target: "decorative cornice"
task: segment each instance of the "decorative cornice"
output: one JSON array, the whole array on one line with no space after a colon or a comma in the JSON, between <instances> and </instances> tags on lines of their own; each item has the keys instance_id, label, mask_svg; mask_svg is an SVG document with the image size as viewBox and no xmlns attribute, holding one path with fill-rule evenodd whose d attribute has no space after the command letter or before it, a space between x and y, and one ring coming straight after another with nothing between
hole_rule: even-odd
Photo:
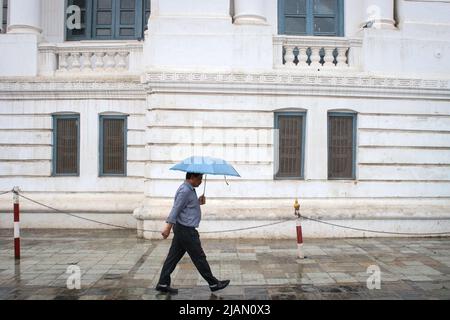
<instances>
[{"instance_id":1,"label":"decorative cornice","mask_svg":"<svg viewBox=\"0 0 450 320\"><path fill-rule=\"evenodd\" d=\"M150 71L142 75L141 79L137 76L88 77L78 78L73 76L61 77L42 77L0 78L0 100L83 99L134 99L145 100L147 94L156 92L167 93L215 93L253 95L292 95L297 96L352 97L409 99L450 100L450 79L437 79L399 78L366 75L348 72L328 72L324 71L319 74L305 71L302 75L299 71L289 72L281 71L261 73L218 72L214 73L188 72L164 72Z\"/></svg>"},{"instance_id":2,"label":"decorative cornice","mask_svg":"<svg viewBox=\"0 0 450 320\"><path fill-rule=\"evenodd\" d=\"M56 78L0 78L0 100L40 100L71 99L79 100L88 99L120 99L145 100L146 93L137 76L132 77L123 77L115 79L98 79Z\"/></svg>"},{"instance_id":3,"label":"decorative cornice","mask_svg":"<svg viewBox=\"0 0 450 320\"><path fill-rule=\"evenodd\" d=\"M365 75L349 71L331 72L324 71L319 74L308 71L302 74L298 71L294 72L281 71L269 73L234 73L168 72L148 72L142 77L142 81L145 85L146 90L150 92L176 92L209 93L258 94L283 95L318 96L361 97L430 99L450 100L450 79L435 79L397 78Z\"/></svg>"}]
</instances>

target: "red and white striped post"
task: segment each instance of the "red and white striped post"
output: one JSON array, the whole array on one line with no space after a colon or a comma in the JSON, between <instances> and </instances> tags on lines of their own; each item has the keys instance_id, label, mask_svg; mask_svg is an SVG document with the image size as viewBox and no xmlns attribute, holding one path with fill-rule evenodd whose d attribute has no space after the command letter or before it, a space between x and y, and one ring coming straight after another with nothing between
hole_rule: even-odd
<instances>
[{"instance_id":1,"label":"red and white striped post","mask_svg":"<svg viewBox=\"0 0 450 320\"><path fill-rule=\"evenodd\" d=\"M15 258L16 260L20 259L20 233L19 204L19 187L15 186L13 190L14 210L14 248Z\"/></svg>"},{"instance_id":2,"label":"red and white striped post","mask_svg":"<svg viewBox=\"0 0 450 320\"><path fill-rule=\"evenodd\" d=\"M300 259L304 259L305 258L303 252L303 240L302 233L301 218L298 218L297 221L297 227L296 225L297 233L297 240L298 256Z\"/></svg>"},{"instance_id":3,"label":"red and white striped post","mask_svg":"<svg viewBox=\"0 0 450 320\"><path fill-rule=\"evenodd\" d=\"M298 259L304 259L305 257L303 253L303 243L302 228L301 221L300 208L300 204L298 203L298 199L296 199L294 205L295 210L295 214L297 217L297 223L296 227L297 237Z\"/></svg>"}]
</instances>

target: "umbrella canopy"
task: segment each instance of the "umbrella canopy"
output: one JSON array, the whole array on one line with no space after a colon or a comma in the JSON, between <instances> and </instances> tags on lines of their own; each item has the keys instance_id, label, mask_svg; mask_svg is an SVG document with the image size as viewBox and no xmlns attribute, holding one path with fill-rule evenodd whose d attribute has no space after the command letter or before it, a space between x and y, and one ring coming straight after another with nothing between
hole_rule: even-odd
<instances>
[{"instance_id":1,"label":"umbrella canopy","mask_svg":"<svg viewBox=\"0 0 450 320\"><path fill-rule=\"evenodd\" d=\"M236 176L240 177L239 173L229 164L225 160L216 158L208 157L203 157L193 156L182 161L169 169L172 170L176 170L186 172L199 173L204 174Z\"/></svg>"}]
</instances>

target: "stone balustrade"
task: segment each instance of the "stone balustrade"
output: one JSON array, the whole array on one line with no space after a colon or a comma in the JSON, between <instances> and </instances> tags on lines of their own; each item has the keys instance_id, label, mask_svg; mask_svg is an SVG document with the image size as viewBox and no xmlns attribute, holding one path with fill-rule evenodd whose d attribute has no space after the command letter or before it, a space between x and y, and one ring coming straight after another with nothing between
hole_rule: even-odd
<instances>
[{"instance_id":1,"label":"stone balustrade","mask_svg":"<svg viewBox=\"0 0 450 320\"><path fill-rule=\"evenodd\" d=\"M361 54L362 40L358 39L354 39L330 37L315 37L307 36L303 37L295 36L276 36L274 39L274 64L275 68L283 67L304 68L314 70L343 68L347 68L351 67L357 69L360 67L360 58Z\"/></svg>"},{"instance_id":2,"label":"stone balustrade","mask_svg":"<svg viewBox=\"0 0 450 320\"><path fill-rule=\"evenodd\" d=\"M41 75L55 75L69 73L97 74L107 73L105 74L118 73L132 73L138 70L143 48L141 43L137 42L83 42L68 42L61 44L42 44L39 46Z\"/></svg>"}]
</instances>

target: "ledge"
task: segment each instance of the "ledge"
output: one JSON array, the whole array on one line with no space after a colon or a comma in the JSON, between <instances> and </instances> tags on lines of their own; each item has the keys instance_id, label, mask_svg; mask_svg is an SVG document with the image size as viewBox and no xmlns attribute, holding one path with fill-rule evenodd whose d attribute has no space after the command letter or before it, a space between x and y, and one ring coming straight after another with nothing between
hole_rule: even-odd
<instances>
[{"instance_id":1,"label":"ledge","mask_svg":"<svg viewBox=\"0 0 450 320\"><path fill-rule=\"evenodd\" d=\"M450 100L450 80L446 78L429 78L425 79L415 78L386 77L353 72L341 68L340 71L311 71L299 73L287 70L279 70L272 72L259 73L227 72L206 73L193 71L169 72L154 71L150 70L142 76L142 80L148 93L173 93L177 92L192 93L206 93L256 95L286 95L309 96L346 97L352 98L357 97L406 99Z\"/></svg>"},{"instance_id":2,"label":"ledge","mask_svg":"<svg viewBox=\"0 0 450 320\"><path fill-rule=\"evenodd\" d=\"M10 99L19 100L36 100L43 99L47 100L58 99L118 99L122 100L127 99L134 99L145 100L146 94L138 76L118 76L110 75L99 79L99 76L88 77L84 76L79 78L72 76L64 77L60 76L56 77L6 77L0 78L0 100L6 100Z\"/></svg>"},{"instance_id":3,"label":"ledge","mask_svg":"<svg viewBox=\"0 0 450 320\"><path fill-rule=\"evenodd\" d=\"M339 220L344 219L359 220L363 219L382 220L402 219L421 220L450 219L450 199L389 199L381 198L379 199L305 199L300 201L302 214L309 217L319 219L332 219ZM294 218L293 200L276 200L272 199L256 200L235 199L231 202L224 200L208 200L208 204L202 207L202 219L212 221L218 220L229 221L236 221L281 220ZM164 200L147 198L142 205L134 210L133 215L136 219L141 221L152 220L162 221L166 219L171 209L173 200L165 199Z\"/></svg>"}]
</instances>

